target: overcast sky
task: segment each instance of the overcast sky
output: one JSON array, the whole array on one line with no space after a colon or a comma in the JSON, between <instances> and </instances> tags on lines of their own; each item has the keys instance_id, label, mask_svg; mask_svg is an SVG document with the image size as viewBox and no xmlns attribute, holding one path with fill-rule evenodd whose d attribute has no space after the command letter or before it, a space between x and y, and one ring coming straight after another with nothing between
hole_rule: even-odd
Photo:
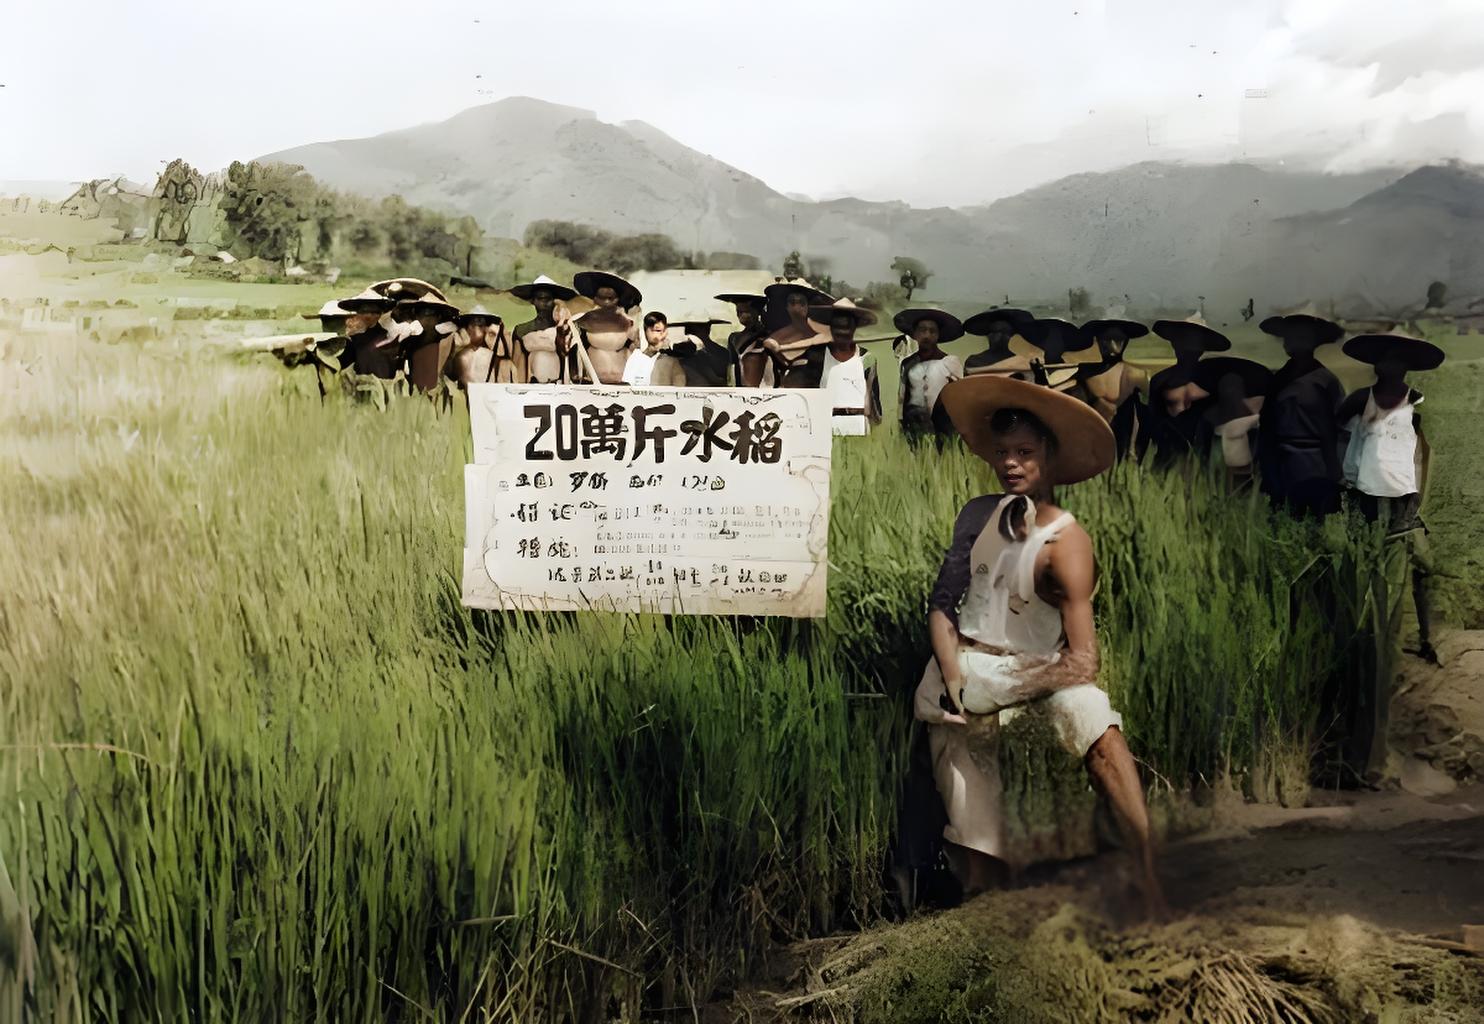
<instances>
[{"instance_id":1,"label":"overcast sky","mask_svg":"<svg viewBox=\"0 0 1484 1024\"><path fill-rule=\"evenodd\" d=\"M1058 176L1150 159L1278 159L1336 170L1453 156L1484 163L1484 0L1059 0L1011 3L976 0L604 0L368 2L364 0L255 0L251 3L75 0L8 4L0 30L0 180L85 178L120 172L146 181L171 157L183 156L204 169L309 142L366 135L444 118L481 102L522 94L594 110L604 121L642 120L787 192L961 205L982 202Z\"/></svg>"}]
</instances>

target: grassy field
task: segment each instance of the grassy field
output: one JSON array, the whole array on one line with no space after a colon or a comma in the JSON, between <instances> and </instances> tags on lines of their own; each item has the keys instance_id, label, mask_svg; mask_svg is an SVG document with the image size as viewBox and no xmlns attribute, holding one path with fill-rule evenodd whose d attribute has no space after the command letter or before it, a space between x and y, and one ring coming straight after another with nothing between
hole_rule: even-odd
<instances>
[{"instance_id":1,"label":"grassy field","mask_svg":"<svg viewBox=\"0 0 1484 1024\"><path fill-rule=\"evenodd\" d=\"M741 977L772 942L871 920L883 908L882 872L908 730L906 698L927 655L923 601L959 504L988 487L984 466L958 452L925 459L888 431L836 447L826 622L470 614L457 600L467 419L409 400L383 414L342 401L321 402L309 379L169 333L134 345L25 334L5 340L0 509L11 527L0 541L0 679L0 818L0 1017L69 1020L590 1020L691 1006ZM1385 589L1373 604L1372 538L1273 521L1257 503L1230 500L1205 477L1155 476L1127 467L1068 498L1099 544L1105 677L1154 788L1226 776L1256 797L1303 798L1319 690L1387 656L1357 627L1389 612ZM1028 739L1007 745L1011 813L1029 847L1090 805L1073 771ZM1470 439L1481 377L1475 367L1426 382L1435 437ZM1437 521L1466 525L1483 452L1440 442ZM1478 551L1440 535L1443 550Z\"/></svg>"}]
</instances>

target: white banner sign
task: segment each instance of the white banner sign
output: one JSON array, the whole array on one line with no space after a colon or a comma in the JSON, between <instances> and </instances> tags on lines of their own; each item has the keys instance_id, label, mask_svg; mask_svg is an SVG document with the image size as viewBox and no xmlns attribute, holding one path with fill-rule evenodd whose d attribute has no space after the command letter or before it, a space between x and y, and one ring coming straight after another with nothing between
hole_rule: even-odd
<instances>
[{"instance_id":1,"label":"white banner sign","mask_svg":"<svg viewBox=\"0 0 1484 1024\"><path fill-rule=\"evenodd\" d=\"M462 602L472 607L537 610L606 610L689 614L821 617L825 614L831 423L829 396L821 389L764 390L477 384L469 389L475 464L466 467L466 531Z\"/></svg>"}]
</instances>

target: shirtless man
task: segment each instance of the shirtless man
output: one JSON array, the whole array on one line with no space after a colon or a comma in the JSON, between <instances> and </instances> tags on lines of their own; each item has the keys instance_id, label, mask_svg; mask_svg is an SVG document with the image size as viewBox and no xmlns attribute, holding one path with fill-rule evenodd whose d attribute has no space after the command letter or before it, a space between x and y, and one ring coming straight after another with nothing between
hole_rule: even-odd
<instances>
[{"instance_id":1,"label":"shirtless man","mask_svg":"<svg viewBox=\"0 0 1484 1024\"><path fill-rule=\"evenodd\" d=\"M1142 455L1145 412L1143 396L1149 392L1148 373L1124 363L1124 355L1131 340L1148 335L1149 329L1141 323L1119 319L1088 320L1081 329L1085 337L1098 347L1100 361L1084 364L1079 370L1087 401L1113 428L1119 458L1123 457L1131 450Z\"/></svg>"},{"instance_id":2,"label":"shirtless man","mask_svg":"<svg viewBox=\"0 0 1484 1024\"><path fill-rule=\"evenodd\" d=\"M714 298L734 305L740 329L728 336L727 345L734 361L737 386L753 388L767 386L770 382L770 360L768 351L762 346L767 334L762 323L766 302L764 295L745 293L717 294Z\"/></svg>"},{"instance_id":3,"label":"shirtless man","mask_svg":"<svg viewBox=\"0 0 1484 1024\"><path fill-rule=\"evenodd\" d=\"M517 360L525 364L524 379L518 382L535 384L571 381L574 377L571 366L574 332L565 306L557 306L575 297L575 291L541 274L535 281L509 289L513 297L531 303L536 314L533 319L517 326L513 331Z\"/></svg>"},{"instance_id":4,"label":"shirtless man","mask_svg":"<svg viewBox=\"0 0 1484 1024\"><path fill-rule=\"evenodd\" d=\"M828 305L834 299L802 282L779 282L766 287L767 320L771 328L763 344L773 359L774 386L780 388L807 388L820 386L825 358L824 346L829 343L829 335L821 332L820 328L809 320L810 305Z\"/></svg>"},{"instance_id":5,"label":"shirtless man","mask_svg":"<svg viewBox=\"0 0 1484 1024\"><path fill-rule=\"evenodd\" d=\"M641 293L625 280L613 274L593 271L575 274L574 285L576 292L593 300L596 307L573 321L580 330L587 354L601 382L605 384L621 384L629 356L640 346L639 325L627 311L638 307L642 301Z\"/></svg>"},{"instance_id":6,"label":"shirtless man","mask_svg":"<svg viewBox=\"0 0 1484 1024\"><path fill-rule=\"evenodd\" d=\"M478 305L455 319L460 335L456 342L457 347L450 365L450 375L466 388L468 384L485 382L508 383L517 379L513 361L510 357L510 344L500 317Z\"/></svg>"},{"instance_id":7,"label":"shirtless man","mask_svg":"<svg viewBox=\"0 0 1484 1024\"><path fill-rule=\"evenodd\" d=\"M1024 337L1033 331L1035 319L1030 313L1022 309L1001 307L977 314L962 323L965 334L986 337L987 348L970 356L964 362L965 375L988 373L1012 375L1025 380L1030 378L1030 361L1010 350L1010 340L1017 335Z\"/></svg>"}]
</instances>

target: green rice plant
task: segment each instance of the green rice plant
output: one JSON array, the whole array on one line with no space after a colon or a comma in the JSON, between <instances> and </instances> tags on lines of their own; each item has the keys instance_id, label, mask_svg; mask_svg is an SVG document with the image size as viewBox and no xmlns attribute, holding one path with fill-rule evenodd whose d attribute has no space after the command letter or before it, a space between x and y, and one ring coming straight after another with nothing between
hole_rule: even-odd
<instances>
[{"instance_id":1,"label":"green rice plant","mask_svg":"<svg viewBox=\"0 0 1484 1024\"><path fill-rule=\"evenodd\" d=\"M0 735L0 1001L26 1020L601 1020L694 1006L746 974L777 940L870 922L883 904L881 879L910 728L910 696L927 658L926 597L960 505L989 486L987 469L965 451L917 452L890 431L837 444L832 487L829 614L824 621L470 613L457 600L467 416L403 398L380 410L330 396L273 364L236 365L163 346L127 351L88 350L93 378L66 374L67 350L47 351L37 370L47 395L18 395L1 410L0 511L13 528L0 541ZM1098 608L1105 676L1140 758L1169 782L1271 771L1272 749L1307 751L1316 738L1316 694L1348 648L1294 588L1351 585L1342 574L1310 572L1314 537L1203 475L1160 476L1121 466L1108 480L1069 491L1066 500L1094 537L1102 569ZM1007 781L1023 834L1045 843L1091 807L1080 773L1027 742L1007 744ZM1068 787L1042 798L1052 775Z\"/></svg>"}]
</instances>

